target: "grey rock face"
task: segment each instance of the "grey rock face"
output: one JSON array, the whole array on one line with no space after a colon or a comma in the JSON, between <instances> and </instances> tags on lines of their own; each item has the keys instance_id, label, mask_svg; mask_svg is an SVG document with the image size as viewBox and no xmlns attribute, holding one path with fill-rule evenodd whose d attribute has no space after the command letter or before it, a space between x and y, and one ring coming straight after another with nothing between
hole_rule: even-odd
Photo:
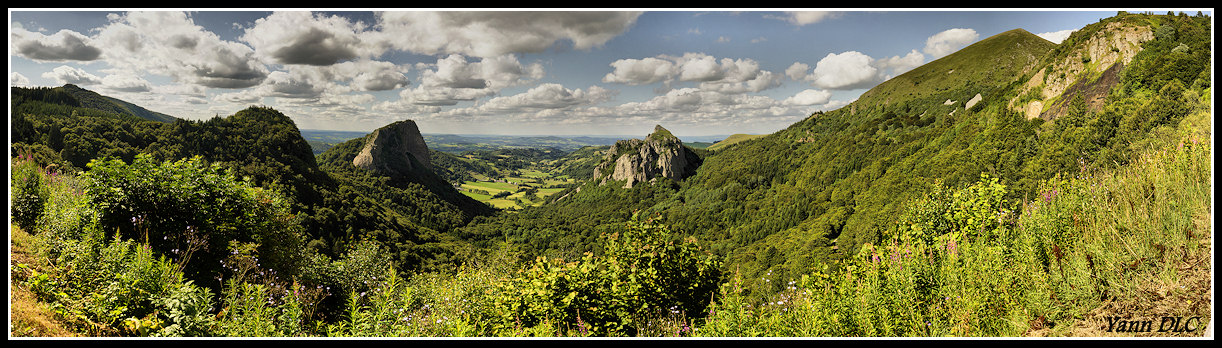
<instances>
[{"instance_id":1,"label":"grey rock face","mask_svg":"<svg viewBox=\"0 0 1222 348\"><path fill-rule=\"evenodd\" d=\"M432 166L428 148L416 124L410 120L406 120L393 123L376 130L368 137L362 151L353 159L353 165L368 170L390 175L406 175L419 170L432 171Z\"/></svg>"},{"instance_id":2,"label":"grey rock face","mask_svg":"<svg viewBox=\"0 0 1222 348\"><path fill-rule=\"evenodd\" d=\"M604 184L609 180L617 180L626 181L624 188L630 188L639 182L653 182L660 178L668 178L674 180L680 180L692 174L693 158L689 158L689 152L682 144L680 140L658 125L653 133L645 139L620 140L608 152L603 161L594 169L594 179L602 178L600 184Z\"/></svg>"}]
</instances>

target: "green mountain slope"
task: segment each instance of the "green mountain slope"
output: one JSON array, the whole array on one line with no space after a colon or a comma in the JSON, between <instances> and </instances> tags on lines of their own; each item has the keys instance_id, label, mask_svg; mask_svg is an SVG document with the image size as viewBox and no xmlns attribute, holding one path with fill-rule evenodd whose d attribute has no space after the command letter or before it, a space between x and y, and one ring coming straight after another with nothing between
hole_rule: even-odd
<instances>
[{"instance_id":1,"label":"green mountain slope","mask_svg":"<svg viewBox=\"0 0 1222 348\"><path fill-rule=\"evenodd\" d=\"M161 113L152 111L131 103L115 98L101 95L95 92L87 90L71 84L66 84L60 88L80 101L80 106L109 112L119 114L127 114L136 116L145 119L159 122L170 123L174 122L178 118Z\"/></svg>"},{"instance_id":2,"label":"green mountain slope","mask_svg":"<svg viewBox=\"0 0 1222 348\"><path fill-rule=\"evenodd\" d=\"M720 150L740 142L749 140L761 137L767 135L739 134L733 134L725 139L707 147L706 149L711 151L715 151Z\"/></svg>"},{"instance_id":3,"label":"green mountain slope","mask_svg":"<svg viewBox=\"0 0 1222 348\"><path fill-rule=\"evenodd\" d=\"M544 254L567 254L557 239L590 240L634 211L655 215L668 226L701 240L749 278L771 273L777 279L795 277L824 267L837 268L840 259L854 257L861 246L888 238L888 228L909 203L939 185L955 187L978 181L985 174L1010 187L1004 199L1011 201L1034 197L1041 182L1059 175L1072 175L1087 169L1124 165L1135 151L1179 122L1208 90L1208 71L1196 55L1207 53L1209 41L1196 33L1208 32L1208 17L1124 15L1102 21L1092 34L1058 46L1023 30L1013 30L991 37L876 86L848 107L813 115L780 131L709 154L695 175L672 187L645 186L619 190L587 185L551 206L500 221L464 227L474 239L511 240ZM1065 115L1051 119L1029 118L1009 107L1009 101L1023 93L1022 86L1040 71L1064 70L1065 61L1083 61L1082 54L1101 54L1092 60L1103 61L1110 50L1095 51L1084 49L1092 39L1116 36L1131 25L1149 26L1146 30L1165 33L1140 43L1141 49L1123 69L1106 102L1094 108L1079 98L1070 102ZM1074 79L1093 79L1100 75L1079 71Z\"/></svg>"},{"instance_id":4,"label":"green mountain slope","mask_svg":"<svg viewBox=\"0 0 1222 348\"><path fill-rule=\"evenodd\" d=\"M11 148L14 154L30 154L43 164L53 164L63 170L86 170L90 159L109 157L131 162L138 153L148 153L158 160L174 160L200 155L205 161L219 164L256 185L278 191L291 199L293 212L300 217L311 247L333 257L341 254L356 242L367 239L377 240L391 252L398 268L406 270L453 266L450 258L459 246L448 233L478 215L491 213L489 209L459 193L440 179L422 182L393 181L370 175L352 167L350 157L345 167L318 160L292 120L274 109L253 107L228 116L202 121L178 120L172 123L151 122L126 113L118 114L81 106L89 104L56 89L14 89L14 95L24 96L13 104L12 120L14 136ZM338 153L351 149L340 144L328 151Z\"/></svg>"}]
</instances>

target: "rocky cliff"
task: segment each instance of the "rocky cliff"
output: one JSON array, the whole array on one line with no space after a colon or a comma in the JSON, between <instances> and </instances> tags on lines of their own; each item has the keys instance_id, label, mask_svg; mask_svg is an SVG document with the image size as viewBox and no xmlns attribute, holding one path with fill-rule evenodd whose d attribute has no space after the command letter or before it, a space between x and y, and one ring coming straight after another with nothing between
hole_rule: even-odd
<instances>
[{"instance_id":1,"label":"rocky cliff","mask_svg":"<svg viewBox=\"0 0 1222 348\"><path fill-rule=\"evenodd\" d=\"M1071 37L1075 42L1061 44L1069 51L1059 55L1045 67L1037 72L1020 87L1018 96L1009 101L1010 109L1023 113L1028 119L1035 118L1053 119L1065 114L1066 104L1079 94L1083 96L1091 110L1098 111L1108 90L1118 82L1118 72L1141 51L1143 43L1154 38L1151 26L1120 21L1094 24L1086 28L1093 29ZM1025 96L1034 93L1034 98Z\"/></svg>"},{"instance_id":2,"label":"rocky cliff","mask_svg":"<svg viewBox=\"0 0 1222 348\"><path fill-rule=\"evenodd\" d=\"M594 180L600 180L600 185L605 184L610 180L625 181L624 188L630 188L637 183L646 182L654 182L660 178L667 178L677 181L693 174L702 160L691 150L682 145L681 141L667 130L658 124L650 135L644 139L621 140L609 149L603 160L594 170Z\"/></svg>"},{"instance_id":3,"label":"rocky cliff","mask_svg":"<svg viewBox=\"0 0 1222 348\"><path fill-rule=\"evenodd\" d=\"M352 162L357 167L391 176L404 176L421 171L432 172L431 160L428 148L416 124L410 120L396 122L378 129L373 132L366 138L364 146Z\"/></svg>"}]
</instances>

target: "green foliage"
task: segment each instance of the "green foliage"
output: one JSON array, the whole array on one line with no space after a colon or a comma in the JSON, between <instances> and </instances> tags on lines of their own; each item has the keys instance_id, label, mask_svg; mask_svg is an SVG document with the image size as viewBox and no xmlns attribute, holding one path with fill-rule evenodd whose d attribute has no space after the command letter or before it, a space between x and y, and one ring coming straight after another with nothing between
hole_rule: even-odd
<instances>
[{"instance_id":1,"label":"green foliage","mask_svg":"<svg viewBox=\"0 0 1222 348\"><path fill-rule=\"evenodd\" d=\"M694 240L676 241L668 229L650 221L629 223L623 234L608 235L600 258L588 253L578 261L567 263L540 257L528 268L500 288L495 301L502 314L502 321L515 323L525 328L562 323L574 326L577 331L594 335L635 335L644 325L646 317L668 313L691 316L702 312L720 280L720 264L710 255L701 250Z\"/></svg>"},{"instance_id":2,"label":"green foliage","mask_svg":"<svg viewBox=\"0 0 1222 348\"><path fill-rule=\"evenodd\" d=\"M178 286L169 288L163 295L152 300L153 304L164 310L165 321L162 328L154 336L173 337L202 337L211 335L215 320L212 314L213 294L205 288L194 286L189 280Z\"/></svg>"},{"instance_id":3,"label":"green foliage","mask_svg":"<svg viewBox=\"0 0 1222 348\"><path fill-rule=\"evenodd\" d=\"M289 277L296 272L303 248L300 228L284 201L276 194L241 182L215 164L206 164L199 157L171 162L159 162L146 155L140 155L129 165L117 160L103 160L91 162L89 171L84 174L84 191L99 214L99 224L103 230L114 231L118 237L138 240L167 255L171 255L182 265L189 278L200 284L219 278L223 274L217 266L226 255L228 245L233 241L258 244L258 253L269 267Z\"/></svg>"},{"instance_id":4,"label":"green foliage","mask_svg":"<svg viewBox=\"0 0 1222 348\"><path fill-rule=\"evenodd\" d=\"M42 174L43 168L26 155L22 155L18 158L12 159L15 163L11 166L12 170L10 198L13 221L20 227L28 231L33 230L35 223L43 214L43 210L50 193L46 177Z\"/></svg>"},{"instance_id":5,"label":"green foliage","mask_svg":"<svg viewBox=\"0 0 1222 348\"><path fill-rule=\"evenodd\" d=\"M1013 218L1015 211L1003 199L1006 193L1006 187L996 179L983 174L979 182L959 190L953 190L939 185L925 198L913 201L903 215L897 221L898 230L893 232L893 237L902 240L919 240L931 246L937 238L950 232L966 238L997 238L1007 218Z\"/></svg>"},{"instance_id":6,"label":"green foliage","mask_svg":"<svg viewBox=\"0 0 1222 348\"><path fill-rule=\"evenodd\" d=\"M1087 313L1098 310L1104 301L1146 306L1163 299L1148 290L1175 288L1176 295L1197 298L1207 295L1180 287L1200 281L1185 279L1194 273L1178 266L1205 258L1201 243L1208 240L1208 227L1199 222L1209 209L1208 143L1187 135L1160 151L1145 154L1131 167L1072 178L1058 178L1041 183L1041 196L1025 205L1020 215L1005 215L1005 206L964 204L968 202L994 202L1006 189L987 177L960 189L938 188L924 198L914 201L893 228L901 233L887 244L867 244L839 270L810 272L790 282L780 291L766 296L751 296L746 290L754 282L769 282L769 277L747 280L737 274L722 287L703 324L693 330L697 335L714 337L799 336L1017 336L1030 334L1065 335L1079 327ZM992 229L994 237L958 233L980 221L967 209L1002 218ZM1207 308L1188 309L1183 315L1206 315Z\"/></svg>"}]
</instances>

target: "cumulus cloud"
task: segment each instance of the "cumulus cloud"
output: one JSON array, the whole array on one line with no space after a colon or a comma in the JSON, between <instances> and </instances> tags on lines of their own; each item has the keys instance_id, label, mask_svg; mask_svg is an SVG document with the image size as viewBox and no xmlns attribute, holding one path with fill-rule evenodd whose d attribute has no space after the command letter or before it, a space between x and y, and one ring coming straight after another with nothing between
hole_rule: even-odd
<instances>
[{"instance_id":1,"label":"cumulus cloud","mask_svg":"<svg viewBox=\"0 0 1222 348\"><path fill-rule=\"evenodd\" d=\"M624 32L635 23L641 12L619 12L603 11L581 12L547 11L542 12L520 11L509 12L455 11L430 12L422 11L378 12L378 34L381 41L393 48L420 54L460 54L477 57L493 57L513 53L540 53L561 41L571 42L574 48L584 50L600 46Z\"/></svg>"},{"instance_id":2,"label":"cumulus cloud","mask_svg":"<svg viewBox=\"0 0 1222 348\"><path fill-rule=\"evenodd\" d=\"M541 79L544 75L542 64L523 64L511 55L484 58L476 62L469 62L465 57L455 54L437 60L436 64L418 64L416 69L420 71L420 83L415 89L405 89L399 93L403 102L419 105L436 106L456 105L460 101L471 101L493 95L507 87L520 85Z\"/></svg>"},{"instance_id":3,"label":"cumulus cloud","mask_svg":"<svg viewBox=\"0 0 1222 348\"><path fill-rule=\"evenodd\" d=\"M651 84L666 80L678 72L676 65L673 61L651 57L642 59L623 59L615 61L610 64L613 68L612 72L607 74L603 77L602 82L636 85Z\"/></svg>"},{"instance_id":4,"label":"cumulus cloud","mask_svg":"<svg viewBox=\"0 0 1222 348\"><path fill-rule=\"evenodd\" d=\"M955 28L938 33L928 38L924 47L923 52L930 55L936 59L954 52L977 40L979 36L973 29Z\"/></svg>"},{"instance_id":5,"label":"cumulus cloud","mask_svg":"<svg viewBox=\"0 0 1222 348\"><path fill-rule=\"evenodd\" d=\"M91 61L99 58L102 54L101 46L95 44L93 40L77 32L65 29L51 35L45 35L38 33L27 31L19 25L13 24L10 29L10 46L13 52L24 57L38 61Z\"/></svg>"},{"instance_id":6,"label":"cumulus cloud","mask_svg":"<svg viewBox=\"0 0 1222 348\"><path fill-rule=\"evenodd\" d=\"M258 89L263 96L268 96L282 98L290 98L307 99L318 98L324 90L324 86L319 85L312 80L305 76L297 74L292 74L282 71L273 71Z\"/></svg>"},{"instance_id":7,"label":"cumulus cloud","mask_svg":"<svg viewBox=\"0 0 1222 348\"><path fill-rule=\"evenodd\" d=\"M1036 34L1038 36L1054 43L1059 44L1067 38L1071 34L1077 30L1075 29L1067 29L1069 30L1064 30L1052 32L1048 32Z\"/></svg>"},{"instance_id":8,"label":"cumulus cloud","mask_svg":"<svg viewBox=\"0 0 1222 348\"><path fill-rule=\"evenodd\" d=\"M806 89L786 99L781 103L788 105L806 106L827 104L830 100L831 96L830 92L823 90Z\"/></svg>"},{"instance_id":9,"label":"cumulus cloud","mask_svg":"<svg viewBox=\"0 0 1222 348\"><path fill-rule=\"evenodd\" d=\"M562 109L585 105L591 105L608 100L614 95L613 91L596 86L592 86L585 90L579 89L568 89L559 84L551 83L545 83L530 89L525 92L516 95L494 98L481 105L478 109L486 111L507 112L514 113L518 112L535 111L546 109Z\"/></svg>"},{"instance_id":10,"label":"cumulus cloud","mask_svg":"<svg viewBox=\"0 0 1222 348\"><path fill-rule=\"evenodd\" d=\"M688 53L683 56L676 59L679 66L679 71L678 80L685 81L705 82L719 80L724 78L724 69L717 61L715 57L699 53Z\"/></svg>"},{"instance_id":11,"label":"cumulus cloud","mask_svg":"<svg viewBox=\"0 0 1222 348\"><path fill-rule=\"evenodd\" d=\"M785 76L796 81L805 81L818 88L840 90L866 88L883 81L899 75L923 64L925 59L924 55L914 49L904 56L895 56L879 59L875 59L863 53L855 51L849 51L837 54L833 53L829 54L820 60L812 71L808 64L797 62L790 65L785 71Z\"/></svg>"},{"instance_id":12,"label":"cumulus cloud","mask_svg":"<svg viewBox=\"0 0 1222 348\"><path fill-rule=\"evenodd\" d=\"M876 60L875 65L888 72L884 78L887 79L897 76L924 64L925 56L913 48L907 55L902 57L896 56Z\"/></svg>"},{"instance_id":13,"label":"cumulus cloud","mask_svg":"<svg viewBox=\"0 0 1222 348\"><path fill-rule=\"evenodd\" d=\"M758 62L748 59L717 58L703 53L686 53L681 56L673 56L663 55L641 59L623 59L610 63L614 70L603 77L603 82L639 85L662 82L668 85L674 81L699 83L701 89L726 93L734 93L757 92L779 86L782 79L771 72L760 69Z\"/></svg>"},{"instance_id":14,"label":"cumulus cloud","mask_svg":"<svg viewBox=\"0 0 1222 348\"><path fill-rule=\"evenodd\" d=\"M177 82L195 84L213 88L244 88L258 85L270 72L250 47L240 43L222 40L215 34L197 25L186 13L169 11L132 12L110 15L110 22L100 30L96 40L103 47L116 47L105 52L104 57L111 65L127 71L139 71L168 76Z\"/></svg>"},{"instance_id":15,"label":"cumulus cloud","mask_svg":"<svg viewBox=\"0 0 1222 348\"><path fill-rule=\"evenodd\" d=\"M836 12L818 11L790 11L781 16L777 16L771 17L783 20L798 26L802 26L819 22L823 20L833 18L840 14Z\"/></svg>"},{"instance_id":16,"label":"cumulus cloud","mask_svg":"<svg viewBox=\"0 0 1222 348\"><path fill-rule=\"evenodd\" d=\"M811 74L808 78L815 87L830 89L851 89L865 87L880 82L879 69L873 65L873 59L867 55L856 51L849 51L838 54L830 53L819 61Z\"/></svg>"},{"instance_id":17,"label":"cumulus cloud","mask_svg":"<svg viewBox=\"0 0 1222 348\"><path fill-rule=\"evenodd\" d=\"M133 74L126 73L114 74L107 75L101 79L101 85L105 88L113 91L122 92L147 92L152 90L152 84L146 80Z\"/></svg>"},{"instance_id":18,"label":"cumulus cloud","mask_svg":"<svg viewBox=\"0 0 1222 348\"><path fill-rule=\"evenodd\" d=\"M87 85L102 84L102 79L81 69L64 65L61 65L41 75L43 78L55 80L57 84L61 85L66 84Z\"/></svg>"},{"instance_id":19,"label":"cumulus cloud","mask_svg":"<svg viewBox=\"0 0 1222 348\"><path fill-rule=\"evenodd\" d=\"M336 77L351 77L350 85L354 90L363 91L377 91L390 90L407 86L410 82L406 75L410 68L406 66L402 66L389 62L366 60L345 62L331 66L335 73Z\"/></svg>"},{"instance_id":20,"label":"cumulus cloud","mask_svg":"<svg viewBox=\"0 0 1222 348\"><path fill-rule=\"evenodd\" d=\"M10 86L26 86L30 84L30 80L23 75L17 72L10 72Z\"/></svg>"},{"instance_id":21,"label":"cumulus cloud","mask_svg":"<svg viewBox=\"0 0 1222 348\"><path fill-rule=\"evenodd\" d=\"M252 27L246 30L241 39L249 43L259 55L281 64L328 65L356 58L361 55L369 55L380 51L377 45L364 44L358 34L365 28L362 23L352 23L340 16L332 16L328 17L300 11L276 12L264 18L258 19Z\"/></svg>"}]
</instances>

